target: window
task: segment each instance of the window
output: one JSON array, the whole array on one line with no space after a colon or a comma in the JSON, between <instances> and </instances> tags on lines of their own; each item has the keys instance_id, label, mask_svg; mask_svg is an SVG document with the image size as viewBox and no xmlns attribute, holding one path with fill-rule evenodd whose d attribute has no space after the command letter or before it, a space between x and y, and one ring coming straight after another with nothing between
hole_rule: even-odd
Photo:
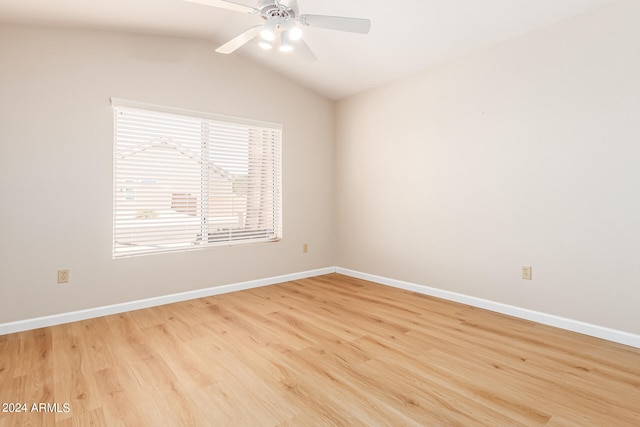
<instances>
[{"instance_id":1,"label":"window","mask_svg":"<svg viewBox=\"0 0 640 427\"><path fill-rule=\"evenodd\" d=\"M278 241L281 237L281 189L280 150L282 129L279 125L160 107L155 107L129 101L113 99L114 117L113 256L118 257L181 250L199 249L213 245Z\"/></svg>"}]
</instances>

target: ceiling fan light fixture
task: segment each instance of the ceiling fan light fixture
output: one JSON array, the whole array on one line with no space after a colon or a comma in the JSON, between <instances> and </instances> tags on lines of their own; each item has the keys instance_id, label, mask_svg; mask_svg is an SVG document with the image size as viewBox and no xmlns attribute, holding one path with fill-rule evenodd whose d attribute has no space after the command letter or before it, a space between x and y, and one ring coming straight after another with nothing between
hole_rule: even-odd
<instances>
[{"instance_id":1,"label":"ceiling fan light fixture","mask_svg":"<svg viewBox=\"0 0 640 427\"><path fill-rule=\"evenodd\" d=\"M297 26L290 30L289 35L290 39L294 41L300 40L302 37L302 30L298 27Z\"/></svg>"},{"instance_id":2,"label":"ceiling fan light fixture","mask_svg":"<svg viewBox=\"0 0 640 427\"><path fill-rule=\"evenodd\" d=\"M260 34L263 40L269 41L273 41L276 39L278 26L281 24L281 19L278 17L270 17L266 22L263 29Z\"/></svg>"},{"instance_id":3,"label":"ceiling fan light fixture","mask_svg":"<svg viewBox=\"0 0 640 427\"><path fill-rule=\"evenodd\" d=\"M272 43L266 40L260 40L260 43L259 41L258 46L264 50L271 50L273 47Z\"/></svg>"},{"instance_id":4,"label":"ceiling fan light fixture","mask_svg":"<svg viewBox=\"0 0 640 427\"><path fill-rule=\"evenodd\" d=\"M302 37L302 31L296 24L295 20L293 19L288 19L285 24L285 31L287 32L288 36L291 41L296 41L301 39Z\"/></svg>"},{"instance_id":5,"label":"ceiling fan light fixture","mask_svg":"<svg viewBox=\"0 0 640 427\"><path fill-rule=\"evenodd\" d=\"M281 42L279 47L279 51L284 52L288 52L293 51L293 46L291 42L290 35L288 31L282 33L281 38Z\"/></svg>"}]
</instances>

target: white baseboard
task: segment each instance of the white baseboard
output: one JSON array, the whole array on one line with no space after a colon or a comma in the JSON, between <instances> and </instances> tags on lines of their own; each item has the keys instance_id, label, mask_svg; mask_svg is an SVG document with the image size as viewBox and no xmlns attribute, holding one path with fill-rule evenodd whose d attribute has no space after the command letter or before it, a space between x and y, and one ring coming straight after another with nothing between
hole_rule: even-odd
<instances>
[{"instance_id":1,"label":"white baseboard","mask_svg":"<svg viewBox=\"0 0 640 427\"><path fill-rule=\"evenodd\" d=\"M381 284L457 302L476 307L559 328L630 346L640 348L640 335L629 333L587 323L500 303L430 287L360 272L343 268L337 267L336 272L345 275Z\"/></svg>"},{"instance_id":2,"label":"white baseboard","mask_svg":"<svg viewBox=\"0 0 640 427\"><path fill-rule=\"evenodd\" d=\"M335 266L321 269L313 270L232 284L224 285L191 291L111 305L31 319L23 320L0 324L0 335L29 330L115 314L199 298L243 290L321 275L336 272Z\"/></svg>"},{"instance_id":3,"label":"white baseboard","mask_svg":"<svg viewBox=\"0 0 640 427\"><path fill-rule=\"evenodd\" d=\"M536 322L634 347L640 348L640 336L634 334L518 307L457 293L412 283L365 273L339 267L325 268L220 286L151 298L135 301L54 315L0 324L0 335L23 331L115 314L199 298L243 290L332 273L337 273L381 284L432 296Z\"/></svg>"}]
</instances>

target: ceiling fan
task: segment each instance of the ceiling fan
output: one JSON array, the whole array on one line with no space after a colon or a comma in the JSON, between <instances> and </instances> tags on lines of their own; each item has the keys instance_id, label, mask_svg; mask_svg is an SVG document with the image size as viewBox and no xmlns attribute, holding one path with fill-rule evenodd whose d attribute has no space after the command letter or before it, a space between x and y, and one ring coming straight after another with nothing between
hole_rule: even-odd
<instances>
[{"instance_id":1,"label":"ceiling fan","mask_svg":"<svg viewBox=\"0 0 640 427\"><path fill-rule=\"evenodd\" d=\"M311 62L317 59L315 55L302 38L302 30L300 25L365 34L369 32L371 24L370 20L366 19L320 15L299 14L298 0L259 0L256 7L247 6L236 2L224 0L185 0L187 1L258 16L264 19L264 23L251 28L216 49L217 53L228 54L233 52L260 35L259 46L266 50L271 49L277 46L280 51L286 52L295 50L297 54L306 60Z\"/></svg>"}]
</instances>

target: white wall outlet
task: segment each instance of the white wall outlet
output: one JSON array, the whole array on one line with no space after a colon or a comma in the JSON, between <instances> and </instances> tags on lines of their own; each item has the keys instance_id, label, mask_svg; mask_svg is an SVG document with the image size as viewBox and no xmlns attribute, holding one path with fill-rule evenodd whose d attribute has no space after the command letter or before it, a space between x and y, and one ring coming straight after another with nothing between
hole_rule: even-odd
<instances>
[{"instance_id":1,"label":"white wall outlet","mask_svg":"<svg viewBox=\"0 0 640 427\"><path fill-rule=\"evenodd\" d=\"M69 281L69 270L67 269L61 269L63 270L58 270L58 283L68 283Z\"/></svg>"},{"instance_id":2,"label":"white wall outlet","mask_svg":"<svg viewBox=\"0 0 640 427\"><path fill-rule=\"evenodd\" d=\"M527 280L532 280L532 267L530 266L522 266L522 279Z\"/></svg>"}]
</instances>

